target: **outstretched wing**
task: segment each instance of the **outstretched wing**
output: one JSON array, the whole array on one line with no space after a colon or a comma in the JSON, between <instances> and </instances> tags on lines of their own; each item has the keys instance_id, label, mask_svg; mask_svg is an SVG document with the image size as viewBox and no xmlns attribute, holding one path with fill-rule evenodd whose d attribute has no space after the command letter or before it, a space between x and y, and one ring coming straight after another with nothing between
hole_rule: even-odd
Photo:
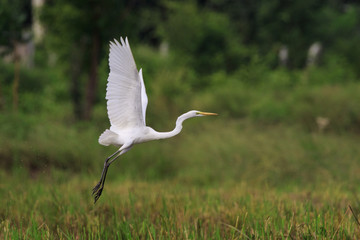
<instances>
[{"instance_id":1,"label":"outstretched wing","mask_svg":"<svg viewBox=\"0 0 360 240\"><path fill-rule=\"evenodd\" d=\"M143 109L143 103L142 96L144 91L146 96L145 87L142 91L143 80L142 79L142 74L137 71L136 65L127 39L120 38L120 43L116 40L110 43L110 48L109 61L110 71L108 79L107 90L106 94L108 115L112 126L121 129L144 126L145 124L145 113L146 109Z\"/></svg>"}]
</instances>

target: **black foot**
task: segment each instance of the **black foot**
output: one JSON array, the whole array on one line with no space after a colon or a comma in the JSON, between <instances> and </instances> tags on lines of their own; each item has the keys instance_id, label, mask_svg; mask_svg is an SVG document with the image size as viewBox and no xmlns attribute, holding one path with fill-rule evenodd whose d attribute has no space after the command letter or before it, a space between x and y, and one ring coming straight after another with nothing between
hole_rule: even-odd
<instances>
[{"instance_id":1,"label":"black foot","mask_svg":"<svg viewBox=\"0 0 360 240\"><path fill-rule=\"evenodd\" d=\"M99 187L101 186L101 182L99 182L93 189L92 193L94 197L94 204L95 204L101 195L103 190L103 187Z\"/></svg>"}]
</instances>

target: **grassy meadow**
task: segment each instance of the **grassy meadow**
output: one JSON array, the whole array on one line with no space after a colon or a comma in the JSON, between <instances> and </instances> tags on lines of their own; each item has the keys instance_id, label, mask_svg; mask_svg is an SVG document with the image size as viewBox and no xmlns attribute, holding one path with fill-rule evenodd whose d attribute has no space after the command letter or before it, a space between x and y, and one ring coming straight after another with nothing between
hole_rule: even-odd
<instances>
[{"instance_id":1,"label":"grassy meadow","mask_svg":"<svg viewBox=\"0 0 360 240\"><path fill-rule=\"evenodd\" d=\"M41 134L51 134L45 141L40 143L34 140L27 141L28 147L37 153L38 165L32 164L31 160L21 162L28 152L18 148L19 161L10 172L2 170L0 174L0 218L0 239L355 239L360 236L359 211L360 197L358 184L360 180L358 158L360 151L358 144L360 138L357 134L332 131L310 131L295 125L255 123L246 119L230 119L220 116L216 118L203 118L186 122L183 133L172 139L147 143L135 147L111 166L103 194L94 206L91 190L100 176L104 158L116 149L97 146L94 127L84 127L76 132L85 139L91 137L88 147L81 147L85 141L76 143L69 138L69 143L63 142L64 147L74 144L73 156L63 151L61 146L49 140L57 134L36 132L37 138ZM56 148L62 160L58 166L46 160ZM76 134L64 126L60 132L66 136ZM75 163L77 157L84 160ZM28 137L36 137L29 133Z\"/></svg>"},{"instance_id":2,"label":"grassy meadow","mask_svg":"<svg viewBox=\"0 0 360 240\"><path fill-rule=\"evenodd\" d=\"M146 182L140 181L109 181L101 200L95 206L89 197L89 186L94 184L93 180L83 176L72 176L57 172L53 175L65 177L66 181L47 177L31 178L21 182L17 176L8 177L11 183L17 183L15 187L8 184L1 184L1 191L7 193L1 200L1 215L6 217L1 222L1 239L356 239L360 233L359 226L349 206L356 206L358 200L351 191L346 190L340 185L326 185L313 188L292 188L285 191L264 186L259 188L244 182L214 186L201 187L187 184L177 181Z\"/></svg>"}]
</instances>

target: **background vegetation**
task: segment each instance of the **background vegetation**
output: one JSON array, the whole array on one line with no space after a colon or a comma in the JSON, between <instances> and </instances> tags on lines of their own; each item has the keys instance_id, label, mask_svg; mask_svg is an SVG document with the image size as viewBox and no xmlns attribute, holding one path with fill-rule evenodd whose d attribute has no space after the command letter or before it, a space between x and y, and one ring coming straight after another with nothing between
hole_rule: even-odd
<instances>
[{"instance_id":1,"label":"background vegetation","mask_svg":"<svg viewBox=\"0 0 360 240\"><path fill-rule=\"evenodd\" d=\"M354 238L360 236L359 212L360 68L360 4L356 1L341 0L263 1L147 1L139 0L121 1L49 0L38 6L22 0L3 0L0 4L0 41L3 58L0 62L0 188L1 197L0 220L0 238L110 238L171 239L224 238L228 239L277 238ZM173 129L176 117L187 110L195 109L220 113L219 117L194 119L185 123L184 132L173 139L136 146L110 169L104 194L97 205L92 206L91 189L100 176L103 160L117 149L98 145L97 138L109 125L104 98L108 71L108 45L111 39L128 36L138 68L142 68L149 99L147 124L160 132ZM323 49L313 62L309 59L309 47L317 41ZM280 61L279 52L286 47L288 58ZM33 51L23 55L24 47Z\"/></svg>"}]
</instances>

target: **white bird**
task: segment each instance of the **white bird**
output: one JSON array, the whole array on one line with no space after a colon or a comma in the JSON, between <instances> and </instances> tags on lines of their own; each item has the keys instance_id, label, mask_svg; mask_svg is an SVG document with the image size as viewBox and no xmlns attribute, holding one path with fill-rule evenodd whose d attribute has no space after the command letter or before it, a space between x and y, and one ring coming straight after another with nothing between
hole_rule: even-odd
<instances>
[{"instance_id":1,"label":"white bird","mask_svg":"<svg viewBox=\"0 0 360 240\"><path fill-rule=\"evenodd\" d=\"M150 127L146 126L145 117L148 100L142 75L142 69L138 71L131 51L129 43L127 38L120 38L120 43L116 40L110 43L109 63L110 71L106 90L107 108L109 118L111 126L102 133L99 138L99 143L106 146L113 145L120 147L117 151L105 160L101 178L97 185L93 188L93 192L95 203L99 198L103 190L106 176L109 165L121 155L130 150L134 144L142 143L153 140L163 139L172 137L180 133L182 129L182 124L184 120L195 117L211 115L218 115L215 113L211 113L194 110L188 112L178 117L175 128L169 132L158 132Z\"/></svg>"}]
</instances>

